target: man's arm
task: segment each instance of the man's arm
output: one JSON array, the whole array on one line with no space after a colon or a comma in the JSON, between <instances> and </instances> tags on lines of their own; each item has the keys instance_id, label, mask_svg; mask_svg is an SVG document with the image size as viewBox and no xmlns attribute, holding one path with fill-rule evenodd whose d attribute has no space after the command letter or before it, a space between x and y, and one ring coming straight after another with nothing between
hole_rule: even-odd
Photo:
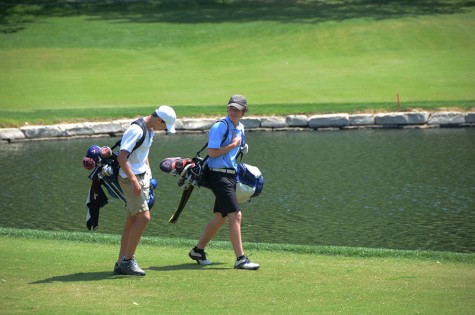
<instances>
[{"instance_id":1,"label":"man's arm","mask_svg":"<svg viewBox=\"0 0 475 315\"><path fill-rule=\"evenodd\" d=\"M208 155L213 158L216 157L223 155L235 148L241 145L241 137L237 137L235 136L235 132L233 132L233 136L232 141L231 143L218 149L210 148L208 148Z\"/></svg>"}]
</instances>

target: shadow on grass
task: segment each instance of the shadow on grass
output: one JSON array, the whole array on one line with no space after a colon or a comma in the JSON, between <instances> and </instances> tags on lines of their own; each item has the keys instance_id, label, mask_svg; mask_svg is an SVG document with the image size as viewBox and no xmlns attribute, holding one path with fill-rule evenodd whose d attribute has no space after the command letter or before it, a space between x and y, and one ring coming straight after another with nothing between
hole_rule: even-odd
<instances>
[{"instance_id":1,"label":"shadow on grass","mask_svg":"<svg viewBox=\"0 0 475 315\"><path fill-rule=\"evenodd\" d=\"M110 279L123 278L123 276L114 275L111 271L104 271L100 272L96 272L76 273L67 275L55 276L41 280L36 281L29 284L40 284L56 282L77 282L92 281L105 280Z\"/></svg>"},{"instance_id":2,"label":"shadow on grass","mask_svg":"<svg viewBox=\"0 0 475 315\"><path fill-rule=\"evenodd\" d=\"M257 0L249 1L241 0L230 3L225 0L139 1L128 3L81 2L69 3L51 0L45 1L25 1L29 4L17 4L13 1L0 1L0 31L4 33L13 33L24 30L28 24L41 17L62 17L86 15L91 19L95 19L139 23L179 23L184 24L271 21L286 23L320 23L330 21L343 21L348 19L363 18L378 20L411 16L460 13L470 9L475 6L475 1L471 0L464 1L428 0L345 0L337 1L315 0L301 1L293 0L281 1Z\"/></svg>"},{"instance_id":3,"label":"shadow on grass","mask_svg":"<svg viewBox=\"0 0 475 315\"><path fill-rule=\"evenodd\" d=\"M337 22L357 18L365 18L379 20L412 16L461 13L475 5L474 1L449 2L442 0L408 0L404 1L398 0L352 0L330 1L323 0L305 1L288 0L284 1L255 1L238 1L231 3L208 1L201 4L198 0L194 5L188 4L159 6L148 3L134 4L126 10L121 7L110 7L96 8L95 12L91 12L90 16L98 19L113 20L119 19L125 22L144 23L160 22L189 24L202 23L217 23L267 21L271 21L283 23L320 23L330 21Z\"/></svg>"},{"instance_id":4,"label":"shadow on grass","mask_svg":"<svg viewBox=\"0 0 475 315\"><path fill-rule=\"evenodd\" d=\"M57 282L80 282L95 281L115 279L129 278L135 276L116 275L109 271L101 271L99 272L83 272L66 275L56 276L32 282L29 284L41 284ZM185 263L185 264L162 266L152 266L144 270L164 272L165 271L193 270L199 271L206 270L219 270L230 269L232 268L221 267L217 268L216 266L223 265L223 263L213 263L214 267L199 265L195 263ZM136 276L137 279L142 277Z\"/></svg>"},{"instance_id":5,"label":"shadow on grass","mask_svg":"<svg viewBox=\"0 0 475 315\"><path fill-rule=\"evenodd\" d=\"M227 267L222 267L216 268L216 266L223 265L223 263L213 263L213 267L202 265L200 265L196 263L187 263L183 264L176 265L160 266L153 266L149 267L149 270L158 271L168 271L189 270L218 270L231 269L230 267L226 268Z\"/></svg>"}]
</instances>

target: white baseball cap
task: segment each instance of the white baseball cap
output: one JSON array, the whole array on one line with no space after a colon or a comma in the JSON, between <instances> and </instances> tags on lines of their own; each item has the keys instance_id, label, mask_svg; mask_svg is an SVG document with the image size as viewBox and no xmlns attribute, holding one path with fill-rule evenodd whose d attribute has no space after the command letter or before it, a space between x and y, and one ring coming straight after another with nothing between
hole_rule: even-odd
<instances>
[{"instance_id":1,"label":"white baseball cap","mask_svg":"<svg viewBox=\"0 0 475 315\"><path fill-rule=\"evenodd\" d=\"M172 107L165 105L163 105L156 109L155 112L160 118L164 120L167 128L168 133L175 133L176 131L174 126L176 119L176 114Z\"/></svg>"}]
</instances>

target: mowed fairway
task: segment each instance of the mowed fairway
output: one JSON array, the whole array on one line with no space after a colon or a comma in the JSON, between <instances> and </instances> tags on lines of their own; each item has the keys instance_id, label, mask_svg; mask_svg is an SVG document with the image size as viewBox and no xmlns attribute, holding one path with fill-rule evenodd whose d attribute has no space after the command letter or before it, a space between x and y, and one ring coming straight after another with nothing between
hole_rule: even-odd
<instances>
[{"instance_id":1,"label":"mowed fairway","mask_svg":"<svg viewBox=\"0 0 475 315\"><path fill-rule=\"evenodd\" d=\"M332 112L331 104L335 104L335 111L355 111L396 104L396 93L400 94L404 108L425 107L470 107L475 99L475 11L468 1L440 1L428 7L423 0L403 5L395 3L382 4L362 1L351 2L341 1L331 5L324 1L312 1L306 5L288 4L242 4L179 6L126 5L62 11L42 11L17 31L0 33L0 110L3 116L17 122L21 113L42 110L52 110L42 114L54 116L54 111L88 109L91 119L111 108L115 109L111 116L129 115L130 109L167 103L178 108L179 116L217 114L213 106L223 104L232 93L240 93L247 96L255 114ZM190 110L190 106L201 106L197 111ZM87 115L87 111L75 115Z\"/></svg>"},{"instance_id":2,"label":"mowed fairway","mask_svg":"<svg viewBox=\"0 0 475 315\"><path fill-rule=\"evenodd\" d=\"M475 306L475 271L472 254L461 254L468 260L450 261L450 254L440 255L446 259L430 258L420 258L415 251L407 257L371 257L371 250L359 249L353 252L368 257L355 257L287 251L256 249L258 245L250 246L251 258L262 265L259 271L233 270L232 265L232 251L229 244L221 243L218 247L210 246L208 255L216 264L206 267L198 266L187 257L192 242L179 241L175 244L143 244L137 253L139 262L147 273L145 277L113 276L112 269L118 246L118 236L114 245L101 234L73 233L78 240L70 241L67 233L40 233L38 238L26 231L27 238L0 236L0 249L3 254L0 288L1 297L1 313L8 314L214 314L441 314L472 314ZM390 255L397 256L397 250Z\"/></svg>"}]
</instances>

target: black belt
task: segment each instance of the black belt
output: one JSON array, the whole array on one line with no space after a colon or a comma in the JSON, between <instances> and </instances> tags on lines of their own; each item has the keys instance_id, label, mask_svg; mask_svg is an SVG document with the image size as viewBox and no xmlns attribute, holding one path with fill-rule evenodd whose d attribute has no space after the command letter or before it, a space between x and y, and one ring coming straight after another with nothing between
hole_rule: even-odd
<instances>
[{"instance_id":1,"label":"black belt","mask_svg":"<svg viewBox=\"0 0 475 315\"><path fill-rule=\"evenodd\" d=\"M233 169L223 168L210 168L211 171L219 172L229 174L234 174L237 172Z\"/></svg>"}]
</instances>

